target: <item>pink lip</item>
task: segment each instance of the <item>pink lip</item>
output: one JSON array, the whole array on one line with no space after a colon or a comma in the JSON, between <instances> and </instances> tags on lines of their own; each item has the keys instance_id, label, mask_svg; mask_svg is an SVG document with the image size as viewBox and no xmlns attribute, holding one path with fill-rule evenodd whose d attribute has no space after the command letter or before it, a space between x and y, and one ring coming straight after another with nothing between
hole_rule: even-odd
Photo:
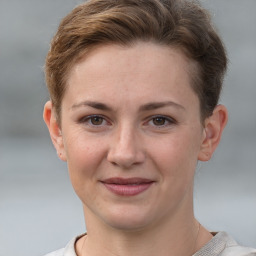
<instances>
[{"instance_id":1,"label":"pink lip","mask_svg":"<svg viewBox=\"0 0 256 256\"><path fill-rule=\"evenodd\" d=\"M154 182L154 181L148 179L140 178L130 178L126 179L117 177L113 178L110 178L102 181L102 182L107 189L115 194L122 196L134 196L139 194L143 192L149 188Z\"/></svg>"}]
</instances>

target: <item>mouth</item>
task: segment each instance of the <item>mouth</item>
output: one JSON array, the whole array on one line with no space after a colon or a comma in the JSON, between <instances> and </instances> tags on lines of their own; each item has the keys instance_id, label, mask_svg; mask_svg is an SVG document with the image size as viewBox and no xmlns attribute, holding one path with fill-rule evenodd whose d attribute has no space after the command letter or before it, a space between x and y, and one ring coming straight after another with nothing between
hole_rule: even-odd
<instances>
[{"instance_id":1,"label":"mouth","mask_svg":"<svg viewBox=\"0 0 256 256\"><path fill-rule=\"evenodd\" d=\"M127 178L129 179L124 178L114 177L115 178L111 178L101 181L101 182L109 191L117 195L122 196L134 196L139 194L150 188L154 182L155 181L143 178L136 178L138 177L132 178Z\"/></svg>"}]
</instances>

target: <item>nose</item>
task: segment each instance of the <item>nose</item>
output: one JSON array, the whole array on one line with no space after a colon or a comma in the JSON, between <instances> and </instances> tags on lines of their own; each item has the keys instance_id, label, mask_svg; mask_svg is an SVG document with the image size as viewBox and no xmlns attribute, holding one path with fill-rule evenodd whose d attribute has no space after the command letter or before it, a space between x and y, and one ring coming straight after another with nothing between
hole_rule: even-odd
<instances>
[{"instance_id":1,"label":"nose","mask_svg":"<svg viewBox=\"0 0 256 256\"><path fill-rule=\"evenodd\" d=\"M107 158L109 162L122 168L127 169L131 168L132 166L140 164L144 162L145 158L145 154L143 150L143 146L136 133L135 128L134 128L127 125L119 128L118 130L114 136L113 141L112 139L111 143Z\"/></svg>"}]
</instances>

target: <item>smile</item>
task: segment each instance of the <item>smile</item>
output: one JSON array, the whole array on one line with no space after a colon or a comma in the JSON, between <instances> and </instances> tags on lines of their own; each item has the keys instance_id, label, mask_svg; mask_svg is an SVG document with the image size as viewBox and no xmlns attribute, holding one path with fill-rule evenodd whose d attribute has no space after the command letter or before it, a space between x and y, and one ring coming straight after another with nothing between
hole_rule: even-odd
<instances>
[{"instance_id":1,"label":"smile","mask_svg":"<svg viewBox=\"0 0 256 256\"><path fill-rule=\"evenodd\" d=\"M154 181L148 179L140 178L131 178L127 179L121 178L110 178L103 181L102 182L105 187L110 191L115 194L121 196L134 196L139 194L143 192L149 188L154 182Z\"/></svg>"}]
</instances>

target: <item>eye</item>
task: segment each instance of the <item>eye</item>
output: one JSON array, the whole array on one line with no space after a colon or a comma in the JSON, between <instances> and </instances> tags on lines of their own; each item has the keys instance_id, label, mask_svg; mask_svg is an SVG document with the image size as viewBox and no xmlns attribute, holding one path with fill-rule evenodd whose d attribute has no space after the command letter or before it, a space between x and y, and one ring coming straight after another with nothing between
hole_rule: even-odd
<instances>
[{"instance_id":1,"label":"eye","mask_svg":"<svg viewBox=\"0 0 256 256\"><path fill-rule=\"evenodd\" d=\"M109 124L106 119L102 116L98 115L92 115L84 117L79 120L79 123L85 124L91 126L102 126L107 125Z\"/></svg>"},{"instance_id":2,"label":"eye","mask_svg":"<svg viewBox=\"0 0 256 256\"><path fill-rule=\"evenodd\" d=\"M167 127L169 126L177 123L173 118L159 115L160 116L155 116L151 117L151 118L148 122L147 121L148 125L155 127L162 128Z\"/></svg>"},{"instance_id":3,"label":"eye","mask_svg":"<svg viewBox=\"0 0 256 256\"><path fill-rule=\"evenodd\" d=\"M93 125L102 125L102 124L104 120L101 116L93 116L89 118L90 123Z\"/></svg>"},{"instance_id":4,"label":"eye","mask_svg":"<svg viewBox=\"0 0 256 256\"><path fill-rule=\"evenodd\" d=\"M161 126L165 125L167 120L165 119L167 118L161 117L156 117L152 119L153 124L157 126Z\"/></svg>"}]
</instances>

